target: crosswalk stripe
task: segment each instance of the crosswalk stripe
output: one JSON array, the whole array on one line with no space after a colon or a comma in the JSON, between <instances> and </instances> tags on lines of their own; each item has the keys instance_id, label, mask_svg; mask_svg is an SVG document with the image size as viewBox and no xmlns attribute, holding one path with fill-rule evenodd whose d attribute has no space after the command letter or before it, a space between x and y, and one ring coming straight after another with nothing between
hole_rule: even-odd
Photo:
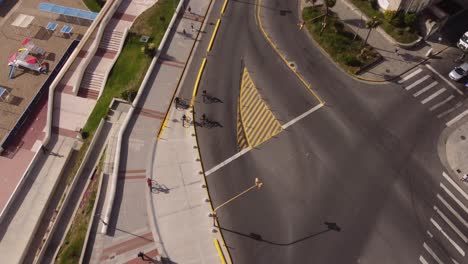
<instances>
[{"instance_id":1,"label":"crosswalk stripe","mask_svg":"<svg viewBox=\"0 0 468 264\"><path fill-rule=\"evenodd\" d=\"M418 69L409 74L402 79L403 80L398 81L399 85L400 84L413 77L422 71L421 67L420 69L419 67Z\"/></svg>"},{"instance_id":2,"label":"crosswalk stripe","mask_svg":"<svg viewBox=\"0 0 468 264\"><path fill-rule=\"evenodd\" d=\"M446 126L450 126L461 119L466 115L468 114L468 110L466 110L457 116L453 118L453 119L446 123Z\"/></svg>"},{"instance_id":3,"label":"crosswalk stripe","mask_svg":"<svg viewBox=\"0 0 468 264\"><path fill-rule=\"evenodd\" d=\"M420 102L423 104L425 104L441 94L445 91L447 90L444 88L442 88L438 90Z\"/></svg>"},{"instance_id":4,"label":"crosswalk stripe","mask_svg":"<svg viewBox=\"0 0 468 264\"><path fill-rule=\"evenodd\" d=\"M425 76L412 83L412 84L404 88L407 90L409 90L413 88L426 80L430 78L430 75L425 75Z\"/></svg>"},{"instance_id":5,"label":"crosswalk stripe","mask_svg":"<svg viewBox=\"0 0 468 264\"><path fill-rule=\"evenodd\" d=\"M430 236L428 237L433 238L433 234L428 230L425 232Z\"/></svg>"},{"instance_id":6,"label":"crosswalk stripe","mask_svg":"<svg viewBox=\"0 0 468 264\"><path fill-rule=\"evenodd\" d=\"M461 247L447 235L447 234L436 221L432 218L430 218L430 220L435 227L444 235L459 253L463 256L465 256L465 253Z\"/></svg>"},{"instance_id":7,"label":"crosswalk stripe","mask_svg":"<svg viewBox=\"0 0 468 264\"><path fill-rule=\"evenodd\" d=\"M429 110L432 111L438 108L451 100L456 97L453 95L451 95L447 97L447 98L440 102L432 106ZM442 92L441 92L435 96L433 97L435 97L440 94L447 89L443 88L436 92L437 93L442 90ZM426 99L427 101L427 98L421 102L424 104L428 102L428 101L425 102Z\"/></svg>"},{"instance_id":8,"label":"crosswalk stripe","mask_svg":"<svg viewBox=\"0 0 468 264\"><path fill-rule=\"evenodd\" d=\"M458 184L455 183L452 178L450 178L444 171L443 173L442 172L443 176L458 192L468 201L468 194L463 191L458 185Z\"/></svg>"},{"instance_id":9,"label":"crosswalk stripe","mask_svg":"<svg viewBox=\"0 0 468 264\"><path fill-rule=\"evenodd\" d=\"M422 255L420 255L419 260L422 264L429 264L424 258Z\"/></svg>"},{"instance_id":10,"label":"crosswalk stripe","mask_svg":"<svg viewBox=\"0 0 468 264\"><path fill-rule=\"evenodd\" d=\"M430 248L424 241L423 246L426 250L433 258L438 264L444 264L431 248Z\"/></svg>"},{"instance_id":11,"label":"crosswalk stripe","mask_svg":"<svg viewBox=\"0 0 468 264\"><path fill-rule=\"evenodd\" d=\"M438 83L439 82L435 81L425 87L419 91L413 94L414 97L417 97L423 93L427 91L438 84Z\"/></svg>"},{"instance_id":12,"label":"crosswalk stripe","mask_svg":"<svg viewBox=\"0 0 468 264\"><path fill-rule=\"evenodd\" d=\"M463 104L462 102L458 102L455 106L443 112L436 117L440 118L449 114L454 111L458 108L462 106Z\"/></svg>"},{"instance_id":13,"label":"crosswalk stripe","mask_svg":"<svg viewBox=\"0 0 468 264\"><path fill-rule=\"evenodd\" d=\"M445 206L462 224L464 224L465 227L468 228L468 224L453 207L449 204L448 203L444 198L439 195L441 194L437 194L437 197Z\"/></svg>"},{"instance_id":14,"label":"crosswalk stripe","mask_svg":"<svg viewBox=\"0 0 468 264\"><path fill-rule=\"evenodd\" d=\"M446 217L444 213L437 208L437 206L434 206L433 208L446 223L460 236L465 243L468 243L468 239L467 238L457 227L457 226L453 224L453 223L450 219Z\"/></svg>"},{"instance_id":15,"label":"crosswalk stripe","mask_svg":"<svg viewBox=\"0 0 468 264\"><path fill-rule=\"evenodd\" d=\"M468 210L466 206L449 190L444 184L440 183L440 185L451 198L462 208L465 212L466 213L468 214Z\"/></svg>"},{"instance_id":16,"label":"crosswalk stripe","mask_svg":"<svg viewBox=\"0 0 468 264\"><path fill-rule=\"evenodd\" d=\"M459 90L459 89L443 76L433 68L430 65L426 64L425 66L430 70L436 74L450 86L454 89L461 95L463 95L463 92Z\"/></svg>"}]
</instances>

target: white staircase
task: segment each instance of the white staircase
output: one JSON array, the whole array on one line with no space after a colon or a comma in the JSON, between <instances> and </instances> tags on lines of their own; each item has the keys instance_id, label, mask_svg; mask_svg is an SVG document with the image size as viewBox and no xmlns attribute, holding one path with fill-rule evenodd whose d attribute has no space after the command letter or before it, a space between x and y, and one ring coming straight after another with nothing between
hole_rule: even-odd
<instances>
[{"instance_id":1,"label":"white staircase","mask_svg":"<svg viewBox=\"0 0 468 264\"><path fill-rule=\"evenodd\" d=\"M122 41L123 41L124 32L116 31L104 31L102 39L100 43L99 48L109 51L118 52L119 49Z\"/></svg>"},{"instance_id":2,"label":"white staircase","mask_svg":"<svg viewBox=\"0 0 468 264\"><path fill-rule=\"evenodd\" d=\"M86 71L81 82L80 88L78 94L79 96L93 99L97 99L99 96L100 91L104 85L105 79L105 74L94 71Z\"/></svg>"}]
</instances>

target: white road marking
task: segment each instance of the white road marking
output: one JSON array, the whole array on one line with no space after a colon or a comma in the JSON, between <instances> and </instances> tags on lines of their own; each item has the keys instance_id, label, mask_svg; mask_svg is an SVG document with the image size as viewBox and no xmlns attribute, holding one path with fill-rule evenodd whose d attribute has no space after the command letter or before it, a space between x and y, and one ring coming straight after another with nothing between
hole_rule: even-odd
<instances>
[{"instance_id":1,"label":"white road marking","mask_svg":"<svg viewBox=\"0 0 468 264\"><path fill-rule=\"evenodd\" d=\"M324 106L324 104L320 104L318 105L317 105L311 109L297 117L283 125L282 124L282 129L285 129L297 122L304 118L310 114L316 111L322 107Z\"/></svg>"},{"instance_id":2,"label":"white road marking","mask_svg":"<svg viewBox=\"0 0 468 264\"><path fill-rule=\"evenodd\" d=\"M461 119L468 114L468 110L466 110L457 116L453 118L453 119L446 123L446 126L450 126Z\"/></svg>"},{"instance_id":3,"label":"white road marking","mask_svg":"<svg viewBox=\"0 0 468 264\"><path fill-rule=\"evenodd\" d=\"M463 256L465 256L465 253L461 247L457 244L450 238L436 221L432 218L430 220L435 227L444 235L459 253Z\"/></svg>"},{"instance_id":4,"label":"white road marking","mask_svg":"<svg viewBox=\"0 0 468 264\"><path fill-rule=\"evenodd\" d=\"M427 91L438 84L438 83L439 82L435 81L425 87L419 91L413 94L414 97L417 97L423 93Z\"/></svg>"},{"instance_id":5,"label":"white road marking","mask_svg":"<svg viewBox=\"0 0 468 264\"><path fill-rule=\"evenodd\" d=\"M422 264L429 264L424 258L422 255L420 255L419 260Z\"/></svg>"},{"instance_id":6,"label":"white road marking","mask_svg":"<svg viewBox=\"0 0 468 264\"><path fill-rule=\"evenodd\" d=\"M462 102L457 103L454 107L453 107L443 112L436 117L440 118L444 116L449 114L458 108L462 106Z\"/></svg>"},{"instance_id":7,"label":"white road marking","mask_svg":"<svg viewBox=\"0 0 468 264\"><path fill-rule=\"evenodd\" d=\"M403 80L398 81L399 85L400 84L411 78L421 72L422 70L423 69L419 68L418 69L409 74L402 79Z\"/></svg>"},{"instance_id":8,"label":"white road marking","mask_svg":"<svg viewBox=\"0 0 468 264\"><path fill-rule=\"evenodd\" d=\"M434 259L435 260L436 260L438 264L444 264L440 259L424 241L423 246L426 250Z\"/></svg>"},{"instance_id":9,"label":"white road marking","mask_svg":"<svg viewBox=\"0 0 468 264\"><path fill-rule=\"evenodd\" d=\"M435 206L433 208L446 223L460 236L465 243L468 243L468 239L467 238L453 223L450 219L446 217L444 213L441 211Z\"/></svg>"},{"instance_id":10,"label":"white road marking","mask_svg":"<svg viewBox=\"0 0 468 264\"><path fill-rule=\"evenodd\" d=\"M436 74L443 80L447 83L461 95L463 95L463 92L458 89L457 87L438 72L433 68L430 65L426 64L425 66Z\"/></svg>"},{"instance_id":11,"label":"white road marking","mask_svg":"<svg viewBox=\"0 0 468 264\"><path fill-rule=\"evenodd\" d=\"M430 75L425 75L425 76L412 83L412 84L404 88L407 90L409 90L413 88L426 80L430 78Z\"/></svg>"},{"instance_id":12,"label":"white road marking","mask_svg":"<svg viewBox=\"0 0 468 264\"><path fill-rule=\"evenodd\" d=\"M456 259L451 258L451 259L454 264L458 264L460 263L455 260Z\"/></svg>"},{"instance_id":13,"label":"white road marking","mask_svg":"<svg viewBox=\"0 0 468 264\"><path fill-rule=\"evenodd\" d=\"M451 178L444 172L442 173L444 177L458 192L468 201L468 194L464 192L461 188L461 187L457 186L459 185L455 183L452 178Z\"/></svg>"},{"instance_id":14,"label":"white road marking","mask_svg":"<svg viewBox=\"0 0 468 264\"><path fill-rule=\"evenodd\" d=\"M431 231L428 230L426 231L430 238L433 238L433 234L429 232Z\"/></svg>"},{"instance_id":15,"label":"white road marking","mask_svg":"<svg viewBox=\"0 0 468 264\"><path fill-rule=\"evenodd\" d=\"M236 159L240 157L252 149L249 147L248 147L237 153L231 157L219 164L209 170L205 172L206 177L207 176L213 173L219 169L223 167Z\"/></svg>"},{"instance_id":16,"label":"white road marking","mask_svg":"<svg viewBox=\"0 0 468 264\"><path fill-rule=\"evenodd\" d=\"M425 98L427 99L422 100L421 103L424 104L425 104L435 98L440 95L447 90L443 87L441 88L432 94L427 97Z\"/></svg>"},{"instance_id":17,"label":"white road marking","mask_svg":"<svg viewBox=\"0 0 468 264\"><path fill-rule=\"evenodd\" d=\"M440 183L440 185L451 198L462 208L465 212L466 213L468 214L468 210L466 206L449 190L444 184Z\"/></svg>"},{"instance_id":18,"label":"white road marking","mask_svg":"<svg viewBox=\"0 0 468 264\"><path fill-rule=\"evenodd\" d=\"M448 102L454 98L456 97L453 95L451 95L447 97L447 98L431 107L429 110L432 111L438 108L444 104ZM447 89L443 88L442 87L442 89L438 91L438 92L442 90L443 89L443 91L441 93ZM423 104L428 103L423 101Z\"/></svg>"},{"instance_id":19,"label":"white road marking","mask_svg":"<svg viewBox=\"0 0 468 264\"><path fill-rule=\"evenodd\" d=\"M437 195L438 199L442 202L451 213L467 228L468 228L468 223L462 218L458 212L457 213L449 203L448 205L448 202L438 194Z\"/></svg>"}]
</instances>

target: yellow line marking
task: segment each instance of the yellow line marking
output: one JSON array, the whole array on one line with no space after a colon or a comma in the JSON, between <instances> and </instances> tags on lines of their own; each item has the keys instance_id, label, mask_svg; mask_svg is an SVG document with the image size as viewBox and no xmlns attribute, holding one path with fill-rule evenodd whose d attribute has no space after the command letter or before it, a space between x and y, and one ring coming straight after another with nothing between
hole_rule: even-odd
<instances>
[{"instance_id":1,"label":"yellow line marking","mask_svg":"<svg viewBox=\"0 0 468 264\"><path fill-rule=\"evenodd\" d=\"M225 1L222 8L221 13L221 15L223 15L225 11L226 7L228 3L228 0L225 0Z\"/></svg>"},{"instance_id":2,"label":"yellow line marking","mask_svg":"<svg viewBox=\"0 0 468 264\"><path fill-rule=\"evenodd\" d=\"M218 29L221 21L219 18L216 24L215 28L212 35L211 39L207 48L207 53L210 52L215 38L217 34Z\"/></svg>"},{"instance_id":3,"label":"yellow line marking","mask_svg":"<svg viewBox=\"0 0 468 264\"><path fill-rule=\"evenodd\" d=\"M287 66L299 79L303 84L313 95L319 102L321 104L325 104L325 103L318 95L307 83L301 75L297 72L295 68L292 67L286 59L285 57L279 50L270 38L264 29L263 26L262 22L260 18L261 4L261 0L257 0L257 6L256 4L257 12L257 20L259 24L259 26L264 36L276 52Z\"/></svg>"},{"instance_id":4,"label":"yellow line marking","mask_svg":"<svg viewBox=\"0 0 468 264\"><path fill-rule=\"evenodd\" d=\"M219 256L220 260L222 264L226 264L226 260L219 243L218 239L215 238L213 241Z\"/></svg>"},{"instance_id":5,"label":"yellow line marking","mask_svg":"<svg viewBox=\"0 0 468 264\"><path fill-rule=\"evenodd\" d=\"M195 96L196 96L200 81L206 64L206 58L203 59L203 60L195 83L193 92L191 101L190 106L193 107L194 105Z\"/></svg>"}]
</instances>

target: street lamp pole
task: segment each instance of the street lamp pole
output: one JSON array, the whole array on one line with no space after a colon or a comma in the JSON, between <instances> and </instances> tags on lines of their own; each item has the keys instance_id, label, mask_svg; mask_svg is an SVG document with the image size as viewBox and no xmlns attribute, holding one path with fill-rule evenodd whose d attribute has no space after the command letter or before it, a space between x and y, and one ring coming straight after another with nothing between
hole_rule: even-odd
<instances>
[{"instance_id":1,"label":"street lamp pole","mask_svg":"<svg viewBox=\"0 0 468 264\"><path fill-rule=\"evenodd\" d=\"M215 208L213 210L211 214L211 215L213 218L213 226L216 226L217 211L221 208L235 200L241 196L252 190L256 188L259 189L262 187L263 183L257 178L255 178L255 184L250 187L233 197L228 200Z\"/></svg>"}]
</instances>

